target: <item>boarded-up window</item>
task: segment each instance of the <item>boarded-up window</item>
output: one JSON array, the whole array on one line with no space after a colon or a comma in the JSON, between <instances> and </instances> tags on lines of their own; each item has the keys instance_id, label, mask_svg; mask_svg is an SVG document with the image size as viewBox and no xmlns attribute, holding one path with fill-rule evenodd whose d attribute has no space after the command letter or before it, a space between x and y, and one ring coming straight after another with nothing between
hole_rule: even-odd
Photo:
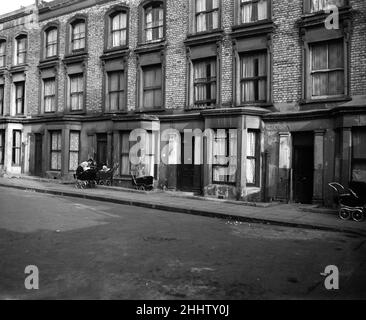
<instances>
[{"instance_id":1,"label":"boarded-up window","mask_svg":"<svg viewBox=\"0 0 366 320\"><path fill-rule=\"evenodd\" d=\"M323 43L311 44L311 73L312 97L321 97L341 95L345 94L345 81L344 58L344 49L343 40L337 40Z\"/></svg>"},{"instance_id":2,"label":"boarded-up window","mask_svg":"<svg viewBox=\"0 0 366 320\"><path fill-rule=\"evenodd\" d=\"M21 162L21 131L19 130L14 130L13 132L12 151L12 164L16 166L20 166Z\"/></svg>"},{"instance_id":3,"label":"boarded-up window","mask_svg":"<svg viewBox=\"0 0 366 320\"><path fill-rule=\"evenodd\" d=\"M56 110L56 88L55 90L56 83L55 78L44 79L44 108L45 112L55 112Z\"/></svg>"},{"instance_id":4,"label":"boarded-up window","mask_svg":"<svg viewBox=\"0 0 366 320\"><path fill-rule=\"evenodd\" d=\"M108 102L109 110L112 111L123 110L125 106L125 79L124 72L122 71L116 71L114 72L109 72L108 75L108 99L107 104Z\"/></svg>"},{"instance_id":5,"label":"boarded-up window","mask_svg":"<svg viewBox=\"0 0 366 320\"><path fill-rule=\"evenodd\" d=\"M219 28L219 0L196 0L196 31L199 32L214 30Z\"/></svg>"},{"instance_id":6,"label":"boarded-up window","mask_svg":"<svg viewBox=\"0 0 366 320\"><path fill-rule=\"evenodd\" d=\"M145 8L145 26L144 24L145 40L146 42L150 42L157 41L163 38L164 34L164 11L162 3L155 3Z\"/></svg>"},{"instance_id":7,"label":"boarded-up window","mask_svg":"<svg viewBox=\"0 0 366 320\"><path fill-rule=\"evenodd\" d=\"M71 75L69 76L70 80L70 107L71 111L74 111L83 110L84 96L84 79L83 74L77 74L75 75Z\"/></svg>"},{"instance_id":8,"label":"boarded-up window","mask_svg":"<svg viewBox=\"0 0 366 320\"><path fill-rule=\"evenodd\" d=\"M241 14L241 23L247 23L254 22L259 20L263 20L268 18L268 4L269 0L239 0L241 6L240 10Z\"/></svg>"},{"instance_id":9,"label":"boarded-up window","mask_svg":"<svg viewBox=\"0 0 366 320\"><path fill-rule=\"evenodd\" d=\"M6 63L6 41L2 40L0 40L0 68L5 67Z\"/></svg>"},{"instance_id":10,"label":"boarded-up window","mask_svg":"<svg viewBox=\"0 0 366 320\"><path fill-rule=\"evenodd\" d=\"M16 114L19 115L23 115L24 113L24 100L25 86L25 82L21 81L22 82L16 82L15 85L15 98Z\"/></svg>"},{"instance_id":11,"label":"boarded-up window","mask_svg":"<svg viewBox=\"0 0 366 320\"><path fill-rule=\"evenodd\" d=\"M352 180L359 182L366 182L366 128L360 128L362 129L357 129L353 131L353 141L352 146L353 150L352 173Z\"/></svg>"},{"instance_id":12,"label":"boarded-up window","mask_svg":"<svg viewBox=\"0 0 366 320\"><path fill-rule=\"evenodd\" d=\"M235 184L236 180L237 162L237 130L230 130L220 129L216 131L215 136L213 143L213 183L224 184Z\"/></svg>"},{"instance_id":13,"label":"boarded-up window","mask_svg":"<svg viewBox=\"0 0 366 320\"><path fill-rule=\"evenodd\" d=\"M72 45L72 51L76 51L83 50L85 49L86 29L85 21L81 20L77 20L79 21L74 22L71 27L72 31L71 43Z\"/></svg>"},{"instance_id":14,"label":"boarded-up window","mask_svg":"<svg viewBox=\"0 0 366 320\"><path fill-rule=\"evenodd\" d=\"M338 7L339 8L344 6L345 4L345 0L306 0L310 2L310 12L316 12L329 9L330 7L330 6L334 5Z\"/></svg>"},{"instance_id":15,"label":"boarded-up window","mask_svg":"<svg viewBox=\"0 0 366 320\"><path fill-rule=\"evenodd\" d=\"M161 65L155 65L142 68L143 80L143 108L146 109L162 108L162 72Z\"/></svg>"},{"instance_id":16,"label":"boarded-up window","mask_svg":"<svg viewBox=\"0 0 366 320\"><path fill-rule=\"evenodd\" d=\"M45 33L45 46L46 58L56 56L57 54L57 28L49 28Z\"/></svg>"},{"instance_id":17,"label":"boarded-up window","mask_svg":"<svg viewBox=\"0 0 366 320\"><path fill-rule=\"evenodd\" d=\"M50 136L51 138L51 145L50 143L51 148L50 153L51 163L50 168L51 170L60 171L61 169L61 148L62 144L61 142L62 136L61 131L53 131Z\"/></svg>"},{"instance_id":18,"label":"boarded-up window","mask_svg":"<svg viewBox=\"0 0 366 320\"><path fill-rule=\"evenodd\" d=\"M27 49L27 36L25 35L21 35L16 38L16 63L17 65L26 63Z\"/></svg>"},{"instance_id":19,"label":"boarded-up window","mask_svg":"<svg viewBox=\"0 0 366 320\"><path fill-rule=\"evenodd\" d=\"M127 41L127 14L124 12L119 12L110 16L111 22L111 35L110 33L111 40L110 45L111 43L111 47L118 47L126 45Z\"/></svg>"},{"instance_id":20,"label":"boarded-up window","mask_svg":"<svg viewBox=\"0 0 366 320\"><path fill-rule=\"evenodd\" d=\"M2 165L4 164L5 152L5 130L1 129L0 132L0 165Z\"/></svg>"},{"instance_id":21,"label":"boarded-up window","mask_svg":"<svg viewBox=\"0 0 366 320\"><path fill-rule=\"evenodd\" d=\"M240 69L241 103L256 102L263 102L267 101L267 54L264 52L258 52L260 53L248 54L242 55Z\"/></svg>"},{"instance_id":22,"label":"boarded-up window","mask_svg":"<svg viewBox=\"0 0 366 320\"><path fill-rule=\"evenodd\" d=\"M194 99L195 105L202 106L202 107L207 106L216 105L216 59L210 59L208 60L201 60L193 62L194 70Z\"/></svg>"},{"instance_id":23,"label":"boarded-up window","mask_svg":"<svg viewBox=\"0 0 366 320\"><path fill-rule=\"evenodd\" d=\"M80 132L78 131L70 131L70 141L69 160L69 170L74 172L77 168L79 163L79 158L80 138Z\"/></svg>"}]
</instances>

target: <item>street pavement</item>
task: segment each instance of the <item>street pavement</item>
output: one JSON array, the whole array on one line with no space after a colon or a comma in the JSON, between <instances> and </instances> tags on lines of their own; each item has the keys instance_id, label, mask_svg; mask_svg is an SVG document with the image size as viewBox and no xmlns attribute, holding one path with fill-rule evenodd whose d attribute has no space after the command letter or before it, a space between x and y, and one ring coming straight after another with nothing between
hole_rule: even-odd
<instances>
[{"instance_id":1,"label":"street pavement","mask_svg":"<svg viewBox=\"0 0 366 320\"><path fill-rule=\"evenodd\" d=\"M240 222L226 219L214 219L206 217L91 200L58 196L0 187L0 299L342 299L366 298L366 238L354 234ZM322 274L328 265L336 265L339 269L340 275L339 290L326 291ZM26 290L24 286L25 275L24 270L29 264L39 267L39 290Z\"/></svg>"},{"instance_id":2,"label":"street pavement","mask_svg":"<svg viewBox=\"0 0 366 320\"><path fill-rule=\"evenodd\" d=\"M366 236L366 222L362 223L351 221L343 221L339 219L336 211L294 204L267 204L261 203L246 205L237 201L231 201L209 200L207 198L188 196L186 194L157 191L151 192L143 192L135 190L119 188L101 187L94 189L80 190L75 188L73 184L63 184L53 181L41 179L36 179L32 177L23 177L21 178L0 178L0 186L12 187L22 190L29 190L44 193L82 198L92 200L104 201L108 203L125 204L132 205L138 207L149 208L183 213L193 215L198 215L226 219L230 219L243 222L268 224L331 231L348 232L353 234Z\"/></svg>"}]
</instances>

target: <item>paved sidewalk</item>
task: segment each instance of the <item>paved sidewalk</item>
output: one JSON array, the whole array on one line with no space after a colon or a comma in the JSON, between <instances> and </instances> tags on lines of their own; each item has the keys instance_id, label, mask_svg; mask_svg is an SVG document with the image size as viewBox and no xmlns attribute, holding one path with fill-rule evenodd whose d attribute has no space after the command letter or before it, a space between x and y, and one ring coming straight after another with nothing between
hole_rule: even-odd
<instances>
[{"instance_id":1,"label":"paved sidewalk","mask_svg":"<svg viewBox=\"0 0 366 320\"><path fill-rule=\"evenodd\" d=\"M62 184L58 182L48 181L43 179L23 178L0 178L0 187L8 187L56 195L65 196L78 197L88 199L156 209L225 219L241 222L254 223L261 223L311 229L346 232L366 236L366 222L359 223L351 221L341 221L336 215L317 212L310 210L304 211L304 207L295 205L285 204L254 206L245 205L239 202L227 201L208 200L197 197L188 197L176 196L171 193L159 192L147 192L115 188L101 187L94 189L81 190L77 189L71 184Z\"/></svg>"}]
</instances>

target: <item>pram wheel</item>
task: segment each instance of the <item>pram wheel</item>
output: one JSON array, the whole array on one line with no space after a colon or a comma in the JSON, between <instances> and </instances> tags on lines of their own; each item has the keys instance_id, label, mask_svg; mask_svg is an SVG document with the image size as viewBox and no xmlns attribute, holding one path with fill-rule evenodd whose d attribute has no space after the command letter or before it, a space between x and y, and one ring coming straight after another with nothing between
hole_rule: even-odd
<instances>
[{"instance_id":1,"label":"pram wheel","mask_svg":"<svg viewBox=\"0 0 366 320\"><path fill-rule=\"evenodd\" d=\"M145 191L145 186L142 185L138 187L138 190L143 191Z\"/></svg>"},{"instance_id":2,"label":"pram wheel","mask_svg":"<svg viewBox=\"0 0 366 320\"><path fill-rule=\"evenodd\" d=\"M361 222L363 221L365 217L363 211L361 210L357 210L353 211L352 215L352 219L357 222Z\"/></svg>"},{"instance_id":3,"label":"pram wheel","mask_svg":"<svg viewBox=\"0 0 366 320\"><path fill-rule=\"evenodd\" d=\"M347 221L345 220L350 220L351 216L351 212L347 209L343 208L341 208L339 212L339 215L340 219L344 220Z\"/></svg>"}]
</instances>

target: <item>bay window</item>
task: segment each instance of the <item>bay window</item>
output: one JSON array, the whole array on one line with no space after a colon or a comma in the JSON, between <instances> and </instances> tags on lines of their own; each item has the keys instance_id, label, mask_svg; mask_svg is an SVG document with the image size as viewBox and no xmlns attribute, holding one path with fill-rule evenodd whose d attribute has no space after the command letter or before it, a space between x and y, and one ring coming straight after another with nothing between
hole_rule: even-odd
<instances>
[{"instance_id":1,"label":"bay window","mask_svg":"<svg viewBox=\"0 0 366 320\"><path fill-rule=\"evenodd\" d=\"M366 182L366 128L358 128L353 130L352 135L352 174L352 181L361 182Z\"/></svg>"},{"instance_id":2,"label":"bay window","mask_svg":"<svg viewBox=\"0 0 366 320\"><path fill-rule=\"evenodd\" d=\"M218 129L215 133L215 137L213 143L213 164L212 168L213 172L213 183L220 184L236 184L237 160L237 130Z\"/></svg>"},{"instance_id":3,"label":"bay window","mask_svg":"<svg viewBox=\"0 0 366 320\"><path fill-rule=\"evenodd\" d=\"M60 131L52 131L50 135L51 140L50 147L50 157L51 161L50 165L50 169L56 171L61 171L61 162L62 142L61 144L62 136L62 132Z\"/></svg>"},{"instance_id":4,"label":"bay window","mask_svg":"<svg viewBox=\"0 0 366 320\"><path fill-rule=\"evenodd\" d=\"M21 162L21 131L19 130L13 130L12 152L12 164L16 166L20 166Z\"/></svg>"},{"instance_id":5,"label":"bay window","mask_svg":"<svg viewBox=\"0 0 366 320\"><path fill-rule=\"evenodd\" d=\"M246 166L246 179L247 185L258 185L259 165L258 138L258 133L255 131L248 130L247 137L247 143Z\"/></svg>"},{"instance_id":6,"label":"bay window","mask_svg":"<svg viewBox=\"0 0 366 320\"><path fill-rule=\"evenodd\" d=\"M70 135L69 154L69 171L75 171L77 168L79 164L79 159L80 139L80 132L78 131L70 131Z\"/></svg>"},{"instance_id":7,"label":"bay window","mask_svg":"<svg viewBox=\"0 0 366 320\"><path fill-rule=\"evenodd\" d=\"M130 169L131 171L130 156L130 147L131 145L129 140L130 136L130 132L126 131L122 132L121 132L120 138L121 142L121 148L120 169L120 175L123 176L128 176L131 174Z\"/></svg>"},{"instance_id":8,"label":"bay window","mask_svg":"<svg viewBox=\"0 0 366 320\"><path fill-rule=\"evenodd\" d=\"M2 129L0 131L0 165L2 165L4 164L5 154L5 131L6 130Z\"/></svg>"}]
</instances>

